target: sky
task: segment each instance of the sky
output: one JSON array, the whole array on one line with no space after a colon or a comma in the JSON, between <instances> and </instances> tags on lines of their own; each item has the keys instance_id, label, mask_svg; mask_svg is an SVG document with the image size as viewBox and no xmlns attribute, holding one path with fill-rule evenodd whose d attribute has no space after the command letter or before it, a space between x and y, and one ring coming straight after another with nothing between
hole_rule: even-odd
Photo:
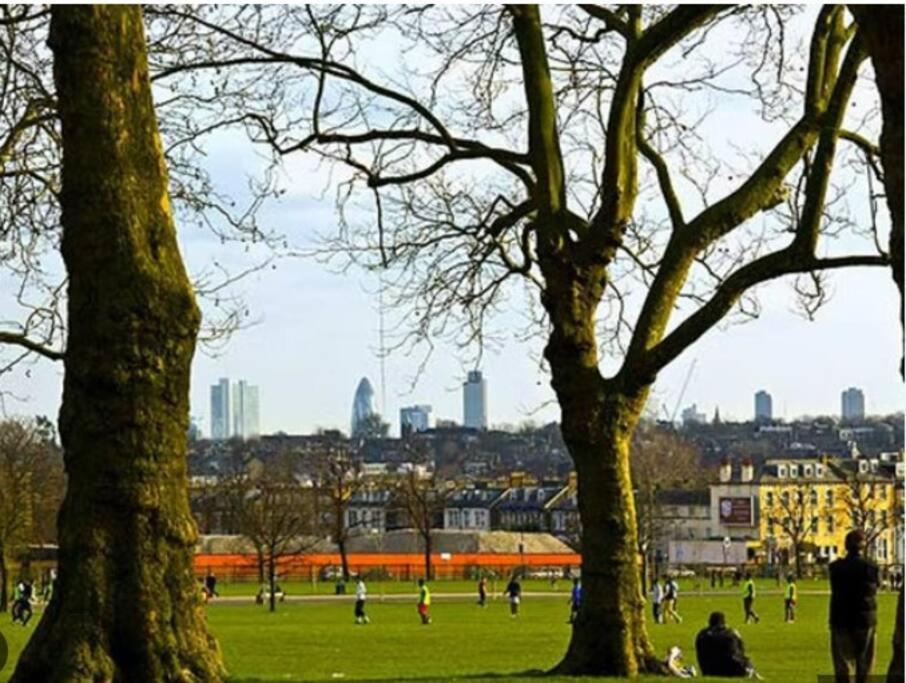
<instances>
[{"instance_id":1,"label":"sky","mask_svg":"<svg viewBox=\"0 0 906 683\"><path fill-rule=\"evenodd\" d=\"M200 348L192 369L191 412L206 435L210 429L210 386L223 376L260 386L261 432L306 433L320 427L348 430L354 391L362 377L368 377L375 388L377 407L397 433L400 406L430 403L434 418L462 420L462 383L471 365L470 354L439 342L413 386L422 356L395 352L385 359L384 383L381 374L377 276L357 270L339 273L311 259L287 258L242 280L236 290L245 298L254 324L239 332L216 354ZM661 418L694 403L710 417L718 406L723 419L751 419L755 392L762 388L772 393L775 416L789 419L803 415L840 413L840 392L851 385L864 389L868 413L886 414L902 409L902 388L897 372L899 353L898 296L887 269L855 269L832 276L833 297L812 322L796 313L790 281L772 283L758 290L763 312L756 321L714 329L660 374L652 395ZM542 423L559 418L548 376L538 366L542 340L522 341L514 329L522 327L520 302L516 299L495 321L495 327L514 330L498 348L485 351L479 364L488 382L488 414L491 425L516 425L527 420ZM283 174L288 195L265 208L261 222L285 234L297 245L313 245L316 233L330 233L338 224L330 193L323 199L315 189L324 185L324 171L307 158L293 157ZM0 379L16 398L5 401L7 413L55 415L59 408L63 368L41 360ZM241 195L245 180L260 164L243 139L213 139L208 150L208 166L219 186ZM179 237L190 272L199 273L215 260L237 270L253 262L243 250L227 247L198 228L181 227ZM708 122L709 139L718 148L770 140L760 123L745 120L729 101Z\"/></svg>"}]
</instances>

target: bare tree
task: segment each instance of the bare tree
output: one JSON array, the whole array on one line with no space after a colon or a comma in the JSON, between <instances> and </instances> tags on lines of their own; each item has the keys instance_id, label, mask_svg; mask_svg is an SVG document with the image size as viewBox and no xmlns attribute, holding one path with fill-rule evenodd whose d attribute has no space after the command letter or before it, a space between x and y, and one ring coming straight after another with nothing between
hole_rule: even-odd
<instances>
[{"instance_id":1,"label":"bare tree","mask_svg":"<svg viewBox=\"0 0 906 683\"><path fill-rule=\"evenodd\" d=\"M241 490L241 500L237 501L241 533L258 549L264 563L269 591L269 611L276 611L277 570L281 558L301 555L317 545L320 540L315 533L315 490L300 484L289 458L284 457L265 465L257 475L246 480L248 485Z\"/></svg>"},{"instance_id":2,"label":"bare tree","mask_svg":"<svg viewBox=\"0 0 906 683\"><path fill-rule=\"evenodd\" d=\"M850 521L851 528L861 531L864 535L866 553L876 559L878 541L894 529L903 513L903 509L898 509L896 497L890 479L873 472L863 472L859 471L857 462L849 462L831 467L845 483L845 494L842 501ZM893 552L891 547L887 552Z\"/></svg>"},{"instance_id":3,"label":"bare tree","mask_svg":"<svg viewBox=\"0 0 906 683\"><path fill-rule=\"evenodd\" d=\"M395 486L393 502L403 513L422 541L424 557L425 578L430 581L433 577L432 555L434 548L434 532L437 527L437 520L442 516L446 498L446 490L438 484L433 475L414 465L400 476Z\"/></svg>"},{"instance_id":4,"label":"bare tree","mask_svg":"<svg viewBox=\"0 0 906 683\"><path fill-rule=\"evenodd\" d=\"M63 494L62 460L44 421L6 420L0 423L0 611L6 611L8 605L9 559L25 552L28 544L49 542L52 538L48 534Z\"/></svg>"},{"instance_id":5,"label":"bare tree","mask_svg":"<svg viewBox=\"0 0 906 683\"><path fill-rule=\"evenodd\" d=\"M339 185L341 229L330 248L362 266L382 269L396 309L406 314L416 342L447 334L466 344L494 338L487 322L520 278L542 307L536 325L547 334L544 356L561 409L563 435L579 474L585 600L559 673L625 675L660 667L644 625L644 602L637 570L638 533L628 458L632 436L658 373L733 311L754 318L759 311L751 289L774 278L793 276L808 314L826 299L825 274L834 268L890 265L890 257L875 250L826 256L822 240L852 223L840 216L845 189L830 182L849 100L865 55L864 41L840 7L823 7L813 23L807 55L791 64L783 28L792 11L775 8L584 6L540 9L529 5L508 7L328 8L161 10L162 14L194 26L199 54L175 54L157 76L173 88L187 72L216 81L224 69L263 74L262 83L280 83L280 94L245 112L251 137L269 145L279 159L306 150L347 169ZM775 146L743 169L711 153L698 121L673 103L670 95L697 89L748 97L761 116L784 126ZM366 45L382 28L413 39L426 54L397 81L356 67L356 45ZM741 37L739 49L719 65L703 56L690 74L693 57L731 24ZM749 86L726 85L720 77L734 68L749 70ZM663 77L667 56L682 54L684 71ZM300 88L307 111L285 107L289 92ZM364 197L374 199L374 219L356 220ZM234 118L236 102L216 102L209 109ZM648 210L646 202L658 192L662 209ZM763 230L752 224L761 216L773 227ZM603 353L614 370L602 372Z\"/></svg>"},{"instance_id":6,"label":"bare tree","mask_svg":"<svg viewBox=\"0 0 906 683\"><path fill-rule=\"evenodd\" d=\"M222 680L224 670L216 643L208 633L192 570L196 532L187 500L186 461L190 369L200 317L178 247L149 80L141 8L137 6L58 6L50 9L55 92L62 144L62 252L67 274L68 323L60 433L68 481L59 517L58 581L50 603L18 662L11 681L115 680Z\"/></svg>"},{"instance_id":7,"label":"bare tree","mask_svg":"<svg viewBox=\"0 0 906 683\"><path fill-rule=\"evenodd\" d=\"M799 482L783 487L775 496L773 503L765 506L764 514L767 515L769 527L778 526L780 542L788 546L792 554L797 578L802 578L802 559L807 545L817 532L819 506L817 489L811 484L806 482Z\"/></svg>"},{"instance_id":8,"label":"bare tree","mask_svg":"<svg viewBox=\"0 0 906 683\"><path fill-rule=\"evenodd\" d=\"M345 447L328 447L325 452L315 454L314 477L319 498L326 503L325 517L329 526L331 538L337 546L340 554L343 579L348 582L350 578L348 558L348 539L354 527L349 524L348 511L350 503L355 495L364 488L365 482L362 472L361 460L350 453Z\"/></svg>"},{"instance_id":9,"label":"bare tree","mask_svg":"<svg viewBox=\"0 0 906 683\"><path fill-rule=\"evenodd\" d=\"M694 490L707 485L707 469L702 466L699 454L693 445L674 432L668 431L651 424L643 423L635 433L630 453L630 465L634 490L637 519L639 553L643 560L643 591L647 588L654 544L670 530L670 522L665 516L660 493L670 489Z\"/></svg>"}]
</instances>

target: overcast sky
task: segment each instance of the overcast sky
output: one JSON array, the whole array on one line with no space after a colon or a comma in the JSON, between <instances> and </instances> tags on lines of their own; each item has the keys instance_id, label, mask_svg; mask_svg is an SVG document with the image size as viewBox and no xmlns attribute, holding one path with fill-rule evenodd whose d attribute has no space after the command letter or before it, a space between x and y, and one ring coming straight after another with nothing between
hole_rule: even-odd
<instances>
[{"instance_id":1,"label":"overcast sky","mask_svg":"<svg viewBox=\"0 0 906 683\"><path fill-rule=\"evenodd\" d=\"M410 385L422 357L397 353L386 359L386 383L381 387L376 276L359 271L337 274L311 259L283 259L273 268L249 276L240 285L256 324L238 333L216 357L200 350L193 367L192 410L206 435L210 428L209 387L221 377L244 379L260 387L261 431L309 432L317 427L348 428L354 390L363 375L372 380L379 408L397 432L399 407L415 403L432 404L435 418L462 420L462 382L469 367L466 355L443 343L437 346L414 388ZM693 403L710 416L718 405L723 418L751 419L754 392L764 388L773 395L775 416L790 418L806 414L839 414L841 390L852 385L864 389L869 413L889 413L902 409L902 388L897 375L899 336L896 292L887 270L861 268L832 276L833 297L812 323L795 312L790 282L772 283L759 291L763 314L757 321L711 331L660 375L654 392L662 415L674 412L684 380L695 363L679 409ZM491 424L550 421L559 418L548 378L539 368L540 340L520 342L514 332L500 348L485 352L480 367L488 381L488 413ZM307 159L295 158L283 173L288 193L282 202L271 204L262 215L266 224L288 235L296 245L311 245L315 232L329 233L337 226L331 195L322 200L315 189L323 187L324 172ZM63 369L43 361L0 379L20 400L6 400L6 411L21 414L57 414ZM705 127L716 149L744 143L748 149L764 149L776 140L753 117L745 118L729 101L725 111L718 109ZM218 185L241 194L245 175L253 173L258 162L238 133L236 138L211 141L209 163ZM198 273L215 259L235 269L251 263L248 255L237 249L223 249L213 237L196 229L181 229L180 238L190 271ZM518 302L497 319L497 328L523 327Z\"/></svg>"}]
</instances>

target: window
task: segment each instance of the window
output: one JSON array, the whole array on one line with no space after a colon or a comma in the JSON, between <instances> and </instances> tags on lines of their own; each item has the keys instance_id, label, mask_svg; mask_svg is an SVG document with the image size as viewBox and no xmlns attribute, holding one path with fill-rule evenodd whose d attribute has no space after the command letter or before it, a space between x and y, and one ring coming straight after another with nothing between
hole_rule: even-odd
<instances>
[{"instance_id":1,"label":"window","mask_svg":"<svg viewBox=\"0 0 906 683\"><path fill-rule=\"evenodd\" d=\"M789 495L789 491L783 491L781 494L781 501L784 506L785 506L789 505L789 501L790 499Z\"/></svg>"},{"instance_id":2,"label":"window","mask_svg":"<svg viewBox=\"0 0 906 683\"><path fill-rule=\"evenodd\" d=\"M799 473L799 466L797 465L790 465L790 477L793 478L798 477Z\"/></svg>"},{"instance_id":3,"label":"window","mask_svg":"<svg viewBox=\"0 0 906 683\"><path fill-rule=\"evenodd\" d=\"M824 476L824 465L822 464L816 464L815 467L815 471L816 477L820 478Z\"/></svg>"},{"instance_id":4,"label":"window","mask_svg":"<svg viewBox=\"0 0 906 683\"><path fill-rule=\"evenodd\" d=\"M785 478L787 475L787 466L785 465L778 465L777 468L777 474L778 478Z\"/></svg>"},{"instance_id":5,"label":"window","mask_svg":"<svg viewBox=\"0 0 906 683\"><path fill-rule=\"evenodd\" d=\"M811 533L817 533L819 528L819 522L818 517L812 517L811 521L810 528Z\"/></svg>"},{"instance_id":6,"label":"window","mask_svg":"<svg viewBox=\"0 0 906 683\"><path fill-rule=\"evenodd\" d=\"M810 493L810 503L813 507L818 505L818 494L817 490L813 489L812 489Z\"/></svg>"},{"instance_id":7,"label":"window","mask_svg":"<svg viewBox=\"0 0 906 683\"><path fill-rule=\"evenodd\" d=\"M834 493L832 488L828 488L825 493L826 504L828 507L832 507L834 503Z\"/></svg>"},{"instance_id":8,"label":"window","mask_svg":"<svg viewBox=\"0 0 906 683\"><path fill-rule=\"evenodd\" d=\"M826 521L827 531L833 534L835 525L833 515L828 515Z\"/></svg>"},{"instance_id":9,"label":"window","mask_svg":"<svg viewBox=\"0 0 906 683\"><path fill-rule=\"evenodd\" d=\"M765 499L767 508L768 507L772 507L774 504L774 499L773 492L769 491L766 493L766 497Z\"/></svg>"},{"instance_id":10,"label":"window","mask_svg":"<svg viewBox=\"0 0 906 683\"><path fill-rule=\"evenodd\" d=\"M804 469L804 476L807 477L812 477L813 473L813 470L812 465L805 465L803 469Z\"/></svg>"},{"instance_id":11,"label":"window","mask_svg":"<svg viewBox=\"0 0 906 683\"><path fill-rule=\"evenodd\" d=\"M888 487L885 485L881 485L880 487L880 491L879 496L881 500L886 500L887 498L887 491Z\"/></svg>"}]
</instances>

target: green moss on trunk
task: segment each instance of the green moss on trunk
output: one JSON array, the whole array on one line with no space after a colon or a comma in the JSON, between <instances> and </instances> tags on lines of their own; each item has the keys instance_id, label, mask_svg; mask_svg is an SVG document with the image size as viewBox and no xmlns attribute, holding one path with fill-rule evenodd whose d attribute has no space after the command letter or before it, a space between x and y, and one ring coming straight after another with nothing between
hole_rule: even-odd
<instances>
[{"instance_id":1,"label":"green moss on trunk","mask_svg":"<svg viewBox=\"0 0 906 683\"><path fill-rule=\"evenodd\" d=\"M51 36L63 144L62 251L68 275L68 334L60 431L69 485L59 518L59 574L53 598L18 664L12 680L18 683L69 681L219 681L224 673L216 643L206 630L203 608L191 568L196 530L188 508L185 461L190 368L200 317L178 249L167 191L167 179L149 85L141 11L138 6L57 6L52 7Z\"/></svg>"}]
</instances>

